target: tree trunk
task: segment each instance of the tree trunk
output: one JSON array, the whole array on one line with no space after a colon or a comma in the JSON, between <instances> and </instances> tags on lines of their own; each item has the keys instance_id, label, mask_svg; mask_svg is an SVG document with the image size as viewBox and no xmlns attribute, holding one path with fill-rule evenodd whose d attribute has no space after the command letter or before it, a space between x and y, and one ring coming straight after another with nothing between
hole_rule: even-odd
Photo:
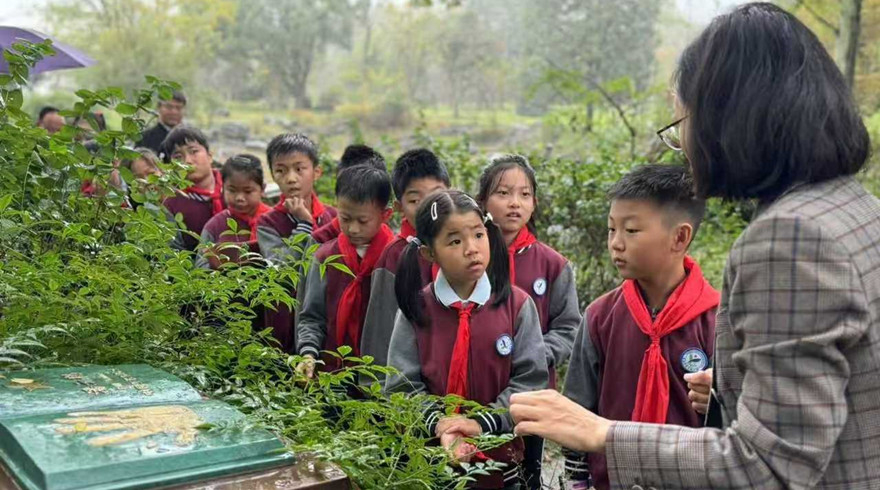
<instances>
[{"instance_id":1,"label":"tree trunk","mask_svg":"<svg viewBox=\"0 0 880 490\"><path fill-rule=\"evenodd\" d=\"M858 51L860 31L860 23L862 0L842 0L841 5L840 25L836 45L836 55L838 63L847 83L850 87L854 86L855 73Z\"/></svg>"}]
</instances>

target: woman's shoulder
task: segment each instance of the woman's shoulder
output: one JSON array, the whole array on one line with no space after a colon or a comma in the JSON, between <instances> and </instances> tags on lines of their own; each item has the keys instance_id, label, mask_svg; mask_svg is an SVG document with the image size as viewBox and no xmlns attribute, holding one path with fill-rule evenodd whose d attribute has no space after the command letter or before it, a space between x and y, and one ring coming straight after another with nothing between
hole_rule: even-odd
<instances>
[{"instance_id":1,"label":"woman's shoulder","mask_svg":"<svg viewBox=\"0 0 880 490\"><path fill-rule=\"evenodd\" d=\"M870 244L866 240L873 240L880 235L880 200L866 189L855 177L847 176L816 184L808 184L797 186L761 210L743 234L741 240L749 240L758 229L769 227L774 239L791 241L815 235L840 244L847 248L861 249Z\"/></svg>"}]
</instances>

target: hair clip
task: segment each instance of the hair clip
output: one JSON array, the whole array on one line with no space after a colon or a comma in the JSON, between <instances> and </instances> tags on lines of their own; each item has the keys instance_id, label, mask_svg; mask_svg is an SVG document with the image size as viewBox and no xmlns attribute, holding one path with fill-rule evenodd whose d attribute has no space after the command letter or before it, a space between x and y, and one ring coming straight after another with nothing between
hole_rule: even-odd
<instances>
[{"instance_id":1,"label":"hair clip","mask_svg":"<svg viewBox=\"0 0 880 490\"><path fill-rule=\"evenodd\" d=\"M486 212L483 220L484 224L486 224L491 221L493 221L493 218L491 214L492 213Z\"/></svg>"},{"instance_id":2,"label":"hair clip","mask_svg":"<svg viewBox=\"0 0 880 490\"><path fill-rule=\"evenodd\" d=\"M432 221L436 221L438 218L438 202L436 201L432 203L430 211L431 215Z\"/></svg>"},{"instance_id":3,"label":"hair clip","mask_svg":"<svg viewBox=\"0 0 880 490\"><path fill-rule=\"evenodd\" d=\"M423 244L419 238L415 236L413 236L409 238L409 243L413 244L417 247L421 247Z\"/></svg>"}]
</instances>

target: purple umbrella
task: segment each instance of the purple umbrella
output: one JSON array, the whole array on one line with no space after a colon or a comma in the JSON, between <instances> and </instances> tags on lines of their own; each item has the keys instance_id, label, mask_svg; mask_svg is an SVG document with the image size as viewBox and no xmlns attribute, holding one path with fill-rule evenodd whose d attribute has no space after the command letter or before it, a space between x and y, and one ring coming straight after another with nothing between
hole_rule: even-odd
<instances>
[{"instance_id":1,"label":"purple umbrella","mask_svg":"<svg viewBox=\"0 0 880 490\"><path fill-rule=\"evenodd\" d=\"M56 54L39 61L30 73L37 74L50 71L91 66L95 64L95 60L75 48L57 41L49 36L29 29L7 26L0 26L0 50L11 50L13 44L23 40L36 44L52 38L52 47ZM8 63L0 56L0 73L8 73Z\"/></svg>"}]
</instances>

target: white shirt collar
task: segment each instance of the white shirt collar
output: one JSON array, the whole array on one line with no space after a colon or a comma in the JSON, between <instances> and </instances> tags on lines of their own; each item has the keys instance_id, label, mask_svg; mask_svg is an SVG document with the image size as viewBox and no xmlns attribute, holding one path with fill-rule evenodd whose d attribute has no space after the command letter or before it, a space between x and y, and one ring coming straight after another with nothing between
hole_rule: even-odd
<instances>
[{"instance_id":1,"label":"white shirt collar","mask_svg":"<svg viewBox=\"0 0 880 490\"><path fill-rule=\"evenodd\" d=\"M469 302L473 302L483 307L489 300L492 293L491 284L486 273L479 279L473 291L467 300L461 299L451 286L441 270L438 274L434 282L434 289L435 297L447 308L459 301L465 304Z\"/></svg>"}]
</instances>

